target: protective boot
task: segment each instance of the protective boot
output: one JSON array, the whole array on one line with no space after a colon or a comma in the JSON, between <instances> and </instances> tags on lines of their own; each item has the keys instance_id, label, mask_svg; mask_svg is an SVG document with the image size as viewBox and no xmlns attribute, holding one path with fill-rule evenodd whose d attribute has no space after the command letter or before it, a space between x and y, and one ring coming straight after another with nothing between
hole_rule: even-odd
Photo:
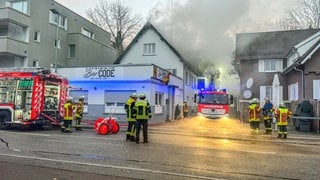
<instances>
[{"instance_id":1,"label":"protective boot","mask_svg":"<svg viewBox=\"0 0 320 180\"><path fill-rule=\"evenodd\" d=\"M144 139L143 143L149 143L148 139Z\"/></svg>"},{"instance_id":2,"label":"protective boot","mask_svg":"<svg viewBox=\"0 0 320 180\"><path fill-rule=\"evenodd\" d=\"M129 141L130 139L130 135L128 134L126 134L126 141Z\"/></svg>"},{"instance_id":3,"label":"protective boot","mask_svg":"<svg viewBox=\"0 0 320 180\"><path fill-rule=\"evenodd\" d=\"M283 137L285 139L287 139L287 134L284 134Z\"/></svg>"},{"instance_id":4,"label":"protective boot","mask_svg":"<svg viewBox=\"0 0 320 180\"><path fill-rule=\"evenodd\" d=\"M277 138L282 138L282 134L278 134Z\"/></svg>"},{"instance_id":5,"label":"protective boot","mask_svg":"<svg viewBox=\"0 0 320 180\"><path fill-rule=\"evenodd\" d=\"M82 128L80 127L76 127L75 130L78 131L82 131Z\"/></svg>"},{"instance_id":6,"label":"protective boot","mask_svg":"<svg viewBox=\"0 0 320 180\"><path fill-rule=\"evenodd\" d=\"M131 142L135 142L135 137L134 136L130 136L130 140Z\"/></svg>"}]
</instances>

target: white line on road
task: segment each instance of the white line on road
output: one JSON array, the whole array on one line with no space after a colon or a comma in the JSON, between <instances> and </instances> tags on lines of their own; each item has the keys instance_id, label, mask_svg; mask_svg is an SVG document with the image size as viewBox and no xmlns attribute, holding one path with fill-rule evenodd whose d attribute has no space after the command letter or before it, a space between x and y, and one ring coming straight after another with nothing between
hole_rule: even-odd
<instances>
[{"instance_id":1,"label":"white line on road","mask_svg":"<svg viewBox=\"0 0 320 180\"><path fill-rule=\"evenodd\" d=\"M200 179L215 180L223 180L221 179L203 176L199 176L186 174L176 173L171 172L154 170L148 169L137 168L120 166L105 165L99 164L87 163L72 161L60 160L45 158L38 157L24 156L20 155L4 154L0 153L0 156L11 157L28 159L37 160L47 161L54 162L66 163L80 165L93 166L98 167L109 168L125 170L129 170L145 172L150 173L161 174L165 175L178 176L183 177Z\"/></svg>"}]
</instances>

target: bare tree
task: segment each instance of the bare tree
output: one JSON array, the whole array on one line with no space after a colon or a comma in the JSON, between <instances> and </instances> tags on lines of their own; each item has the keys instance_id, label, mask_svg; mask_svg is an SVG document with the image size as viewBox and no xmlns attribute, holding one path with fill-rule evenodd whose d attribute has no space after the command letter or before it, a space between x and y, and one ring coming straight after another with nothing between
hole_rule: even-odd
<instances>
[{"instance_id":1,"label":"bare tree","mask_svg":"<svg viewBox=\"0 0 320 180\"><path fill-rule=\"evenodd\" d=\"M121 0L112 0L114 1L106 0L99 0L98 4L93 8L86 11L87 16L93 23L102 28L110 32L113 43L113 47L117 49L119 54L123 51L125 46L132 40L134 36L142 26L143 19L142 16L137 14L133 15L132 11L129 7L125 6L124 2Z\"/></svg>"},{"instance_id":2,"label":"bare tree","mask_svg":"<svg viewBox=\"0 0 320 180\"><path fill-rule=\"evenodd\" d=\"M298 4L298 6L288 10L285 17L278 22L280 29L287 30L297 29L314 28L319 28L320 26L320 0L297 0Z\"/></svg>"}]
</instances>

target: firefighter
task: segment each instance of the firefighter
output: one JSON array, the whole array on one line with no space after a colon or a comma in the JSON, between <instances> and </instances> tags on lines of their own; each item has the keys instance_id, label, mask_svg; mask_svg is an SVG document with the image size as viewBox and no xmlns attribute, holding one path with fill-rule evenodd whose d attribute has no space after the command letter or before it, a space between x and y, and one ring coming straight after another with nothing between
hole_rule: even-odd
<instances>
[{"instance_id":1,"label":"firefighter","mask_svg":"<svg viewBox=\"0 0 320 180\"><path fill-rule=\"evenodd\" d=\"M80 131L82 130L81 125L81 121L83 117L83 108L85 96L80 96L78 101L75 107L76 108L75 115L76 122L75 125L75 129L76 131Z\"/></svg>"},{"instance_id":2,"label":"firefighter","mask_svg":"<svg viewBox=\"0 0 320 180\"><path fill-rule=\"evenodd\" d=\"M275 110L273 105L270 101L270 98L268 97L265 98L265 103L262 109L264 122L265 128L265 134L270 135L272 134L272 119L274 110Z\"/></svg>"},{"instance_id":3,"label":"firefighter","mask_svg":"<svg viewBox=\"0 0 320 180\"><path fill-rule=\"evenodd\" d=\"M135 140L135 124L136 122L134 110L135 103L137 99L137 95L136 93L132 93L127 101L125 105L125 110L127 114L127 118L128 124L126 135L126 141L130 141L129 140L134 142Z\"/></svg>"},{"instance_id":4,"label":"firefighter","mask_svg":"<svg viewBox=\"0 0 320 180\"><path fill-rule=\"evenodd\" d=\"M73 112L74 108L73 97L67 97L67 99L63 107L64 107L64 123L62 127L61 126L61 131L67 133L72 133L71 129L73 117Z\"/></svg>"},{"instance_id":5,"label":"firefighter","mask_svg":"<svg viewBox=\"0 0 320 180\"><path fill-rule=\"evenodd\" d=\"M280 104L279 102L279 107L276 111L275 109L275 114L274 112L277 121L278 133L277 139L278 138L282 138L286 139L287 138L288 130L287 132L288 119L292 114L292 112L286 108L283 102L281 102Z\"/></svg>"},{"instance_id":6,"label":"firefighter","mask_svg":"<svg viewBox=\"0 0 320 180\"><path fill-rule=\"evenodd\" d=\"M183 114L184 118L187 118L188 117L189 109L187 104L184 100L183 107Z\"/></svg>"},{"instance_id":7,"label":"firefighter","mask_svg":"<svg viewBox=\"0 0 320 180\"><path fill-rule=\"evenodd\" d=\"M259 134L260 118L259 114L261 110L258 104L258 100L255 98L253 98L253 99L249 101L248 112L249 121L252 132L251 130L252 135L253 134Z\"/></svg>"},{"instance_id":8,"label":"firefighter","mask_svg":"<svg viewBox=\"0 0 320 180\"><path fill-rule=\"evenodd\" d=\"M148 121L152 116L152 114L150 106L146 98L145 93L144 95L143 93L139 95L139 99L135 104L134 108L136 115L136 143L139 144L140 137L140 133L141 125L143 128L143 143L149 143L148 139L148 135L147 131L148 127Z\"/></svg>"}]
</instances>

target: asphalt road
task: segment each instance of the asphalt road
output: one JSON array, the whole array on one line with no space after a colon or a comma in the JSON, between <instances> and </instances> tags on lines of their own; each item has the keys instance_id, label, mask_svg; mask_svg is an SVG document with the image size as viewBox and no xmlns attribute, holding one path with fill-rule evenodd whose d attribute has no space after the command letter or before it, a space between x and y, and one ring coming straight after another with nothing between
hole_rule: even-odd
<instances>
[{"instance_id":1,"label":"asphalt road","mask_svg":"<svg viewBox=\"0 0 320 180\"><path fill-rule=\"evenodd\" d=\"M82 131L69 134L62 133L58 130L44 130L24 131L18 130L0 131L1 138L8 142L9 148L6 147L4 143L0 144L0 171L4 179L137 179L320 179L318 168L320 157L319 152L320 138L318 134L296 132L290 128L288 139L277 139L275 130L272 135L251 135L248 124L242 124L235 120L224 120L191 119L173 122L149 125L149 144L139 144L125 141L125 129L124 125L117 134L97 135L93 129L87 128Z\"/></svg>"}]
</instances>

